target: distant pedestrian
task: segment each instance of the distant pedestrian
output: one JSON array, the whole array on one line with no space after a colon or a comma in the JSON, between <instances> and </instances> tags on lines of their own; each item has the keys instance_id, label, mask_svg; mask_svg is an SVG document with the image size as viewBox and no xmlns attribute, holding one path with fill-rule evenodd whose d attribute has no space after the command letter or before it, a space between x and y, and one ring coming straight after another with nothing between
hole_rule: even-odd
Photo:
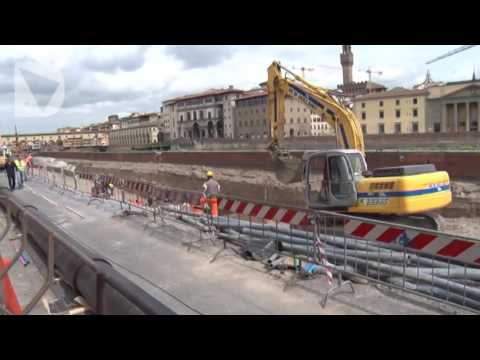
<instances>
[{"instance_id":1,"label":"distant pedestrian","mask_svg":"<svg viewBox=\"0 0 480 360\"><path fill-rule=\"evenodd\" d=\"M14 162L13 162L11 158L7 158L7 161L5 165L6 174L8 179L9 186L11 191L15 190L16 182L16 166Z\"/></svg>"}]
</instances>

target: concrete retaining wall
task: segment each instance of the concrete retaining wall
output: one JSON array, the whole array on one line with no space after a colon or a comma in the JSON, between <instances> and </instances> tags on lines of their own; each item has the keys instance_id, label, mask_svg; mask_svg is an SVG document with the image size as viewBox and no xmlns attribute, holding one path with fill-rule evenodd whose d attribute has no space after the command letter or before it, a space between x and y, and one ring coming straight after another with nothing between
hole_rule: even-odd
<instances>
[{"instance_id":1,"label":"concrete retaining wall","mask_svg":"<svg viewBox=\"0 0 480 360\"><path fill-rule=\"evenodd\" d=\"M137 162L163 162L177 164L213 166L215 167L272 170L272 162L268 152L217 152L174 152L152 153L85 153L51 152L42 153L41 156L53 157L67 160L114 161ZM480 153L466 152L367 152L367 162L370 169L382 167L415 164L432 163L436 165L437 169L447 171L452 179L480 180ZM301 157L303 152L293 152L295 156Z\"/></svg>"}]
</instances>

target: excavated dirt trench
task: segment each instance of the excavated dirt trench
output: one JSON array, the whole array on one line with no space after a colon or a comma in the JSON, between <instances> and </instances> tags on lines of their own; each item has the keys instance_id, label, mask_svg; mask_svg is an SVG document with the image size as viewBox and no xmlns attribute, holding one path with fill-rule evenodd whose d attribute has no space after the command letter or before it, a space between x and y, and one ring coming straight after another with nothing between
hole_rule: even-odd
<instances>
[{"instance_id":1,"label":"excavated dirt trench","mask_svg":"<svg viewBox=\"0 0 480 360\"><path fill-rule=\"evenodd\" d=\"M216 179L220 182L223 193L253 200L293 206L305 206L302 184L296 184L287 186L277 181L273 173L265 171L216 168L193 165L181 165L160 163L130 163L106 162L68 161L75 166L77 172L93 174L103 174L111 176L117 176L129 180L153 182L176 188L200 191L204 182L207 169L213 171Z\"/></svg>"},{"instance_id":2,"label":"excavated dirt trench","mask_svg":"<svg viewBox=\"0 0 480 360\"><path fill-rule=\"evenodd\" d=\"M299 183L288 185L280 183L272 172L268 171L207 167L199 165L186 165L166 163L143 162L135 163L131 162L76 160L67 160L68 164L75 167L77 173L100 174L122 178L127 180L153 182L180 189L200 191L202 186L207 169L215 172L215 177L220 183L225 194L257 201L268 202L288 206L305 206L303 184ZM452 189L454 196L454 200L451 206L441 211L440 223L442 231L453 232L467 236L480 237L480 185L472 182L460 182L452 181ZM36 158L41 162L53 162L51 158Z\"/></svg>"}]
</instances>

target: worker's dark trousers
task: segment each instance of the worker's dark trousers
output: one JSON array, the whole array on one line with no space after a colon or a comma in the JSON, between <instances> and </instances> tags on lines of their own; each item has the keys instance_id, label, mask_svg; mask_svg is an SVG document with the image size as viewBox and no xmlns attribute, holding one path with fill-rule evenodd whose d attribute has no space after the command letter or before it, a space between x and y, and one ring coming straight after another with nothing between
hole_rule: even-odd
<instances>
[{"instance_id":1,"label":"worker's dark trousers","mask_svg":"<svg viewBox=\"0 0 480 360\"><path fill-rule=\"evenodd\" d=\"M13 191L15 188L15 175L7 175L9 186L11 191Z\"/></svg>"}]
</instances>

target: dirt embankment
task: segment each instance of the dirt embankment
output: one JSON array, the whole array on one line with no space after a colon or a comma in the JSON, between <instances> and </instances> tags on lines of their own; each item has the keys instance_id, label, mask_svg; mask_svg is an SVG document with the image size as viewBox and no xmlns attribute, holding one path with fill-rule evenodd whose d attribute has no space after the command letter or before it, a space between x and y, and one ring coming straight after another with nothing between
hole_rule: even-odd
<instances>
[{"instance_id":1,"label":"dirt embankment","mask_svg":"<svg viewBox=\"0 0 480 360\"><path fill-rule=\"evenodd\" d=\"M79 160L64 162L49 158L37 158L39 162L51 166L57 162L61 166L75 168L77 172L96 173L119 177L130 180L155 182L182 189L200 190L207 170L212 170L222 186L223 193L250 199L288 205L304 206L303 183L288 185L280 183L272 172L268 171L207 167L199 165L182 165L166 163L140 163ZM442 231L473 237L480 237L480 183L460 181L452 181L452 190L454 197L454 202L449 208L442 211L441 224Z\"/></svg>"},{"instance_id":2,"label":"dirt embankment","mask_svg":"<svg viewBox=\"0 0 480 360\"><path fill-rule=\"evenodd\" d=\"M299 183L290 185L285 185L278 181L273 173L268 171L235 169L208 167L197 165L183 165L164 163L139 163L98 161L76 160L67 162L74 166L77 172L92 173L100 173L112 176L116 176L130 180L155 182L182 189L196 190L201 191L207 169L213 171L216 179L220 182L223 192L228 195L263 201L289 205L304 206L303 193L303 185ZM40 161L46 162L46 158Z\"/></svg>"}]
</instances>

